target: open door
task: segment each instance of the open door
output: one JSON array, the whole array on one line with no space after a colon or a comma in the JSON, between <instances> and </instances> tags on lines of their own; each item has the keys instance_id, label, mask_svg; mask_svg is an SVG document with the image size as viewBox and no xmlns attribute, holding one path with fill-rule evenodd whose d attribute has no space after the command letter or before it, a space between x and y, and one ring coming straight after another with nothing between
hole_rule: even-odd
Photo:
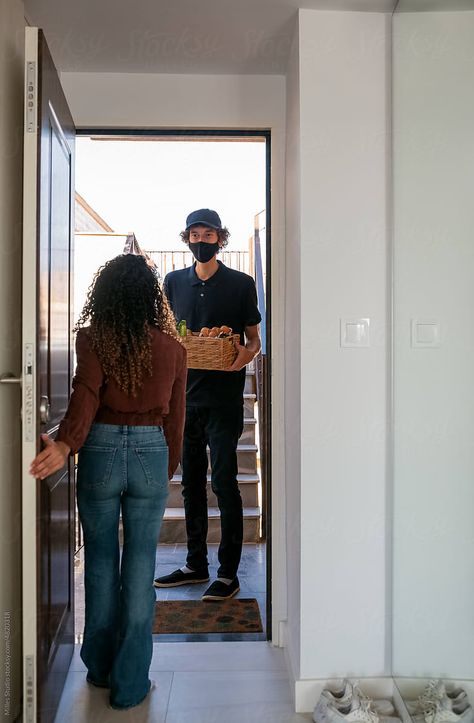
<instances>
[{"instance_id":1,"label":"open door","mask_svg":"<svg viewBox=\"0 0 474 723\"><path fill-rule=\"evenodd\" d=\"M23 441L22 480L22 510L24 705L23 722L53 722L74 647L74 597L73 574L74 537L74 468L71 460L61 471L42 481L32 479L28 472L29 464L39 450L41 433L54 434L67 406L72 372L72 284L74 125L42 31L36 28L26 28L25 77L23 283L22 437Z\"/></svg>"}]
</instances>

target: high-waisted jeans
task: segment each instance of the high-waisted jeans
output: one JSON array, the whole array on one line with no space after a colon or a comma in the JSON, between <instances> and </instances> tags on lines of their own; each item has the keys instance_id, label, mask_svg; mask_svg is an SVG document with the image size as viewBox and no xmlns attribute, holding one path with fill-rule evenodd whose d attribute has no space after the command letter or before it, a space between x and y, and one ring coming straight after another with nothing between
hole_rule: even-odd
<instances>
[{"instance_id":1,"label":"high-waisted jeans","mask_svg":"<svg viewBox=\"0 0 474 723\"><path fill-rule=\"evenodd\" d=\"M115 708L127 708L139 704L146 696L150 687L148 675L152 654L152 626L155 604L153 583L157 542L168 493L168 450L162 428L157 426L137 426L94 424L79 454L77 482L78 509L84 533L85 555L85 628L81 656L88 670L88 679L97 685L110 687L110 703ZM119 546L119 520L121 511L123 528L123 547L121 561Z\"/></svg>"}]
</instances>

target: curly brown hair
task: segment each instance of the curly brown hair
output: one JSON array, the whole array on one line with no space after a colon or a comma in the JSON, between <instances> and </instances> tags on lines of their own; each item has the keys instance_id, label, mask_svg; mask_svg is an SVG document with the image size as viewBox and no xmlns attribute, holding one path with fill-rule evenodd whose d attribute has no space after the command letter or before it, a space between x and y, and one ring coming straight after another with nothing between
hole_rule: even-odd
<instances>
[{"instance_id":1,"label":"curly brown hair","mask_svg":"<svg viewBox=\"0 0 474 723\"><path fill-rule=\"evenodd\" d=\"M218 235L219 252L221 248L225 248L228 244L228 240L230 235L230 231L225 226L219 229L215 229ZM179 233L183 242L189 245L190 231L192 227L191 227ZM195 224L198 225L206 225L204 224Z\"/></svg>"},{"instance_id":2,"label":"curly brown hair","mask_svg":"<svg viewBox=\"0 0 474 723\"><path fill-rule=\"evenodd\" d=\"M89 288L86 301L74 330L76 331L89 323L89 338L93 349L97 354L106 378L113 378L121 390L135 397L143 383L144 375L152 375L151 339L150 326L177 337L174 318L160 284L156 270L148 264L142 255L124 254L107 261L97 272Z\"/></svg>"}]
</instances>

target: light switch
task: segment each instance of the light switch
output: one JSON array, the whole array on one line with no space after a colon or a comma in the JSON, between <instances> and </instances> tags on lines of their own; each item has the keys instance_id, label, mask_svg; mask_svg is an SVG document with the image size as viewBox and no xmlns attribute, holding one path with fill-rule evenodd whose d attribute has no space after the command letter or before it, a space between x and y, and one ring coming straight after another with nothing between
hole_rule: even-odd
<instances>
[{"instance_id":1,"label":"light switch","mask_svg":"<svg viewBox=\"0 0 474 723\"><path fill-rule=\"evenodd\" d=\"M369 333L370 319L366 318L362 318L360 319L340 319L340 343L341 347L370 347Z\"/></svg>"},{"instance_id":2,"label":"light switch","mask_svg":"<svg viewBox=\"0 0 474 723\"><path fill-rule=\"evenodd\" d=\"M434 319L411 319L411 341L412 347L419 348L426 347L428 348L439 347L441 341L440 334L440 325L438 321Z\"/></svg>"}]
</instances>

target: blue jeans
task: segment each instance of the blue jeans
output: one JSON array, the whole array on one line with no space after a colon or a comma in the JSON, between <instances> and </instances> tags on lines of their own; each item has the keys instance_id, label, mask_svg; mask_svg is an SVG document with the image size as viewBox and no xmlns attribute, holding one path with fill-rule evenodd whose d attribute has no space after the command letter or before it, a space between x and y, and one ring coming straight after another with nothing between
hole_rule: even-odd
<instances>
[{"instance_id":1,"label":"blue jeans","mask_svg":"<svg viewBox=\"0 0 474 723\"><path fill-rule=\"evenodd\" d=\"M157 426L124 426L105 424L94 424L79 454L77 482L78 508L84 534L85 556L85 626L81 657L88 669L88 680L100 686L110 686L110 703L115 708L127 708L138 704L147 696L150 686L148 675L152 654L152 627L155 605L154 579L156 547L168 493L168 450L162 428ZM121 562L118 537L120 510L122 514L123 544Z\"/></svg>"}]
</instances>

